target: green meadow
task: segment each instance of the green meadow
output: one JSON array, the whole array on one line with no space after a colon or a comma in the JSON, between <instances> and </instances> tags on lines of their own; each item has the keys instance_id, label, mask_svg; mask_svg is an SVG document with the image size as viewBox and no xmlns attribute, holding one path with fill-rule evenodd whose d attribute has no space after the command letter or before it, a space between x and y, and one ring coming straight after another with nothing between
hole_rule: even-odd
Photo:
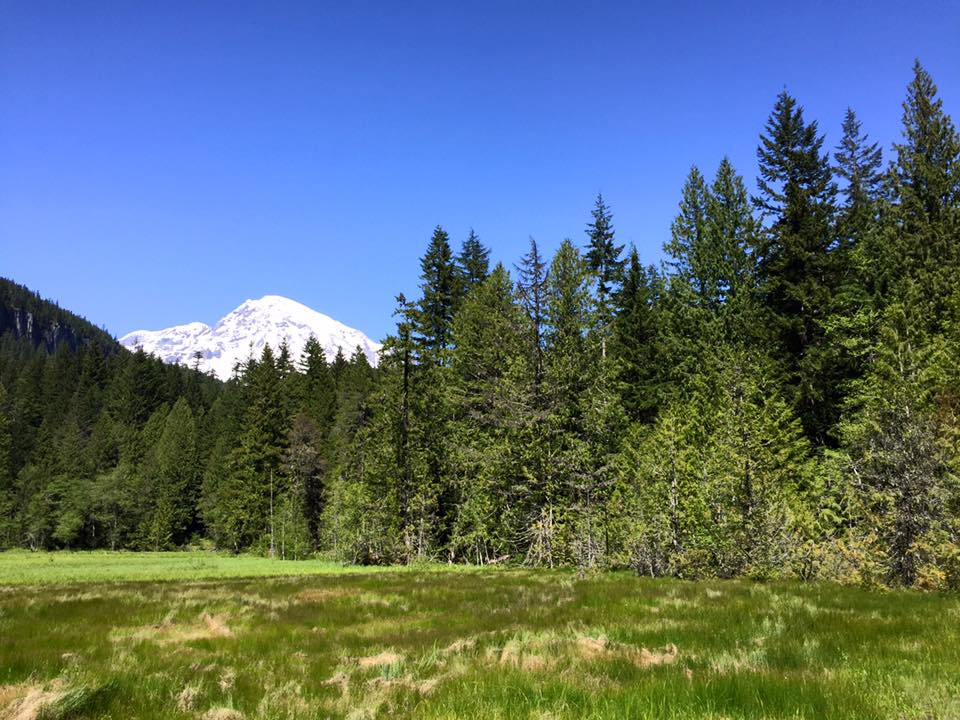
<instances>
[{"instance_id":1,"label":"green meadow","mask_svg":"<svg viewBox=\"0 0 960 720\"><path fill-rule=\"evenodd\" d=\"M191 718L213 720L252 718L537 718L960 718L960 597L901 591L878 592L832 585L735 581L690 582L643 578L629 574L507 569L478 570L438 565L398 570L347 568L325 562L291 562L200 553L0 554L0 719L23 720L46 718Z\"/></svg>"},{"instance_id":2,"label":"green meadow","mask_svg":"<svg viewBox=\"0 0 960 720\"><path fill-rule=\"evenodd\" d=\"M327 574L370 573L368 568L321 560L308 560L284 562L262 556L221 554L200 551L186 552L116 552L104 551L82 552L42 552L10 551L0 553L0 586L143 581L194 580L314 575ZM395 565L376 569L381 573L414 571L416 566ZM436 571L449 570L470 571L466 566L426 565Z\"/></svg>"}]
</instances>

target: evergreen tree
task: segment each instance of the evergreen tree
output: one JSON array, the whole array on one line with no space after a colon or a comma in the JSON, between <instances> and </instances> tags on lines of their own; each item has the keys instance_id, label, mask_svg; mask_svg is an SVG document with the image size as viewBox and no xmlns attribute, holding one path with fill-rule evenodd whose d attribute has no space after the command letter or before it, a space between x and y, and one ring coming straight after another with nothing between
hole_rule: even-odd
<instances>
[{"instance_id":1,"label":"evergreen tree","mask_svg":"<svg viewBox=\"0 0 960 720\"><path fill-rule=\"evenodd\" d=\"M749 351L735 349L722 354L718 364L716 378L704 387L709 389L706 402L713 412L702 474L706 485L710 516L709 548L715 573L727 577L742 575L768 577L788 572L796 556L796 547L807 521L799 497L807 490L813 471L810 446L793 411L782 398L767 362Z\"/></svg>"},{"instance_id":2,"label":"evergreen tree","mask_svg":"<svg viewBox=\"0 0 960 720\"><path fill-rule=\"evenodd\" d=\"M835 403L829 400L836 384L826 376L830 369L823 353L824 322L830 312L831 294L837 283L837 270L830 253L834 241L833 222L835 189L827 156L821 152L824 139L819 133L816 121L806 122L801 108L792 96L782 91L768 120L757 151L759 162L758 195L754 201L767 220L765 231L760 237L757 250L760 290L767 305L785 363L786 376L793 401L809 437L823 440L828 437L835 418Z\"/></svg>"},{"instance_id":3,"label":"evergreen tree","mask_svg":"<svg viewBox=\"0 0 960 720\"><path fill-rule=\"evenodd\" d=\"M666 358L665 380L673 387L698 370L713 354L718 344L747 344L763 340L761 311L756 301L755 259L752 251L756 238L756 225L752 217L744 183L725 157L720 163L712 186L708 188L702 176L695 167L685 183L679 213L672 226L672 239L664 248L669 257L666 289L661 298L659 333L660 354Z\"/></svg>"},{"instance_id":4,"label":"evergreen tree","mask_svg":"<svg viewBox=\"0 0 960 720\"><path fill-rule=\"evenodd\" d=\"M129 521L133 529L133 537L138 548L156 550L159 545L154 530L154 521L157 516L159 489L162 484L159 475L158 449L170 409L169 405L163 403L149 417L134 441L128 445L122 461L136 467L130 478L132 485L132 498L128 508L131 513ZM169 516L171 509L168 504L162 509Z\"/></svg>"},{"instance_id":5,"label":"evergreen tree","mask_svg":"<svg viewBox=\"0 0 960 720\"><path fill-rule=\"evenodd\" d=\"M565 240L558 249L552 261L546 288L545 319L546 372L549 382L550 403L563 414L565 427L574 427L579 410L577 404L587 381L587 367L591 360L589 352L587 334L592 328L594 321L593 307L588 286L588 265L570 240Z\"/></svg>"},{"instance_id":6,"label":"evergreen tree","mask_svg":"<svg viewBox=\"0 0 960 720\"><path fill-rule=\"evenodd\" d=\"M691 170L684 184L678 214L671 227L671 240L663 246L670 259L666 262L673 276L690 285L695 294L701 307L710 307L719 295L719 282L715 275L720 266L717 248L713 247L707 232L707 217L710 194L703 176L695 165Z\"/></svg>"},{"instance_id":7,"label":"evergreen tree","mask_svg":"<svg viewBox=\"0 0 960 720\"><path fill-rule=\"evenodd\" d=\"M956 474L950 463L956 460L956 441L939 417L935 358L944 348L924 333L922 320L916 316L923 306L916 292L910 302L893 304L887 309L868 375L856 386L843 428L853 476L860 491L861 527L868 539L880 542L889 580L907 585L941 576L959 547L955 516L950 514L960 498Z\"/></svg>"},{"instance_id":8,"label":"evergreen tree","mask_svg":"<svg viewBox=\"0 0 960 720\"><path fill-rule=\"evenodd\" d=\"M655 312L656 290L656 273L652 267L642 268L635 246L630 253L622 287L617 297L617 311L613 328L613 354L616 360L621 401L629 417L634 421L649 422L654 417L659 401L657 353L656 345L657 323Z\"/></svg>"},{"instance_id":9,"label":"evergreen tree","mask_svg":"<svg viewBox=\"0 0 960 720\"><path fill-rule=\"evenodd\" d=\"M397 308L394 314L397 318L397 335L393 344L388 340L387 346L394 345L400 371L393 374L399 376L399 400L393 422L394 447L399 478L396 499L399 504L400 523L406 524L410 511L414 492L413 471L413 464L410 439L411 433L411 396L413 388L413 382L415 347L412 335L415 319L415 310L402 293L397 298Z\"/></svg>"},{"instance_id":10,"label":"evergreen tree","mask_svg":"<svg viewBox=\"0 0 960 720\"><path fill-rule=\"evenodd\" d=\"M714 180L707 195L705 236L707 240L706 245L713 252L697 254L712 257L713 271L704 273L706 279L703 284L712 291L707 295L707 304L712 307L726 307L728 320L727 337L741 336L754 321L753 316L748 320L743 317L752 315L755 286L755 259L752 254L756 239L757 227L752 215L745 183L725 156L719 164ZM734 318L740 318L739 327L732 323Z\"/></svg>"},{"instance_id":11,"label":"evergreen tree","mask_svg":"<svg viewBox=\"0 0 960 720\"><path fill-rule=\"evenodd\" d=\"M696 373L698 369L713 353L715 345L720 341L718 324L714 322L719 311L719 292L720 248L713 245L716 236L708 235L708 207L710 196L705 180L695 166L684 183L678 214L671 227L671 240L663 245L666 256L663 290L658 305L657 347L661 369L661 391L664 397L673 397L688 377Z\"/></svg>"},{"instance_id":12,"label":"evergreen tree","mask_svg":"<svg viewBox=\"0 0 960 720\"><path fill-rule=\"evenodd\" d=\"M614 496L611 513L617 520L624 561L640 574L655 576L696 574L693 563L686 557L702 555L702 527L706 524L707 510L698 454L701 443L695 422L701 410L688 400L665 408L653 426L634 425L626 437L618 463L623 480L623 490Z\"/></svg>"},{"instance_id":13,"label":"evergreen tree","mask_svg":"<svg viewBox=\"0 0 960 720\"><path fill-rule=\"evenodd\" d=\"M283 460L284 473L289 479L288 489L283 499L280 515L282 519L280 551L281 558L291 557L295 559L306 556L317 548L321 534L320 525L325 495L323 486L325 463L321 433L314 420L304 412L294 418L288 434L287 445Z\"/></svg>"},{"instance_id":14,"label":"evergreen tree","mask_svg":"<svg viewBox=\"0 0 960 720\"><path fill-rule=\"evenodd\" d=\"M936 333L947 310L945 302L957 288L956 277L960 267L960 244L956 240L960 221L960 137L950 116L945 113L936 86L924 68L917 61L903 108L903 142L894 145L896 156L890 178L894 205L888 235L892 253L888 274L898 294L903 295L902 282L907 280L922 291L922 302L927 304L926 313L928 328Z\"/></svg>"},{"instance_id":15,"label":"evergreen tree","mask_svg":"<svg viewBox=\"0 0 960 720\"><path fill-rule=\"evenodd\" d=\"M838 235L843 249L854 248L870 229L877 215L877 205L882 189L882 176L880 172L882 153L878 143L870 143L868 136L862 131L861 124L853 110L848 107L842 126L842 138L834 154L835 164L834 173L846 182L842 190L844 201L838 223Z\"/></svg>"},{"instance_id":16,"label":"evergreen tree","mask_svg":"<svg viewBox=\"0 0 960 720\"><path fill-rule=\"evenodd\" d=\"M543 344L546 285L549 276L546 263L539 251L536 241L531 237L529 241L529 250L516 268L518 275L517 286L521 304L528 318L529 330L529 343L536 395L538 400L544 372L544 355Z\"/></svg>"},{"instance_id":17,"label":"evergreen tree","mask_svg":"<svg viewBox=\"0 0 960 720\"><path fill-rule=\"evenodd\" d=\"M271 348L267 344L259 361L249 362L243 378L246 385L247 403L237 445L230 451L227 476L218 498L223 534L228 546L235 550L243 549L255 543L265 543L275 539L271 534L273 504L282 491L282 478L280 474L280 463L285 446L287 420L281 395L281 380Z\"/></svg>"},{"instance_id":18,"label":"evergreen tree","mask_svg":"<svg viewBox=\"0 0 960 720\"><path fill-rule=\"evenodd\" d=\"M462 284L462 291L465 296L474 288L481 284L489 276L489 260L490 250L484 246L472 228L467 238L462 244L461 251L457 257L456 261Z\"/></svg>"},{"instance_id":19,"label":"evergreen tree","mask_svg":"<svg viewBox=\"0 0 960 720\"><path fill-rule=\"evenodd\" d=\"M916 61L913 68L914 76L907 90L907 97L903 105L903 142L895 145L896 158L894 167L895 179L894 189L896 198L903 207L902 218L908 231L921 228L925 223L936 223L945 219L960 203L960 137L952 120L943 110L943 102L929 73Z\"/></svg>"},{"instance_id":20,"label":"evergreen tree","mask_svg":"<svg viewBox=\"0 0 960 720\"><path fill-rule=\"evenodd\" d=\"M837 246L832 252L836 277L830 314L823 323L825 331L824 365L830 368L833 390L822 402L830 404L831 423L839 421L844 396L853 381L862 376L868 350L873 340L876 307L882 303L891 278L885 269L887 249L881 233L880 214L884 205L882 177L879 171L882 156L878 144L870 142L854 112L848 108L842 127L842 138L834 154L836 175L845 181L842 191L843 199L837 218ZM831 429L831 436L836 436L836 429Z\"/></svg>"},{"instance_id":21,"label":"evergreen tree","mask_svg":"<svg viewBox=\"0 0 960 720\"><path fill-rule=\"evenodd\" d=\"M116 465L119 459L119 450L117 438L117 428L109 412L103 411L99 416L91 432L85 448L85 463L96 476L108 471Z\"/></svg>"},{"instance_id":22,"label":"evergreen tree","mask_svg":"<svg viewBox=\"0 0 960 720\"><path fill-rule=\"evenodd\" d=\"M617 291L622 278L624 262L620 257L624 246L615 244L615 235L612 223L612 213L603 200L602 195L598 194L592 214L592 222L587 225L586 232L589 238L588 247L585 257L588 266L596 280L598 311L598 320L601 332L602 354L606 354L607 329L612 319L611 300Z\"/></svg>"},{"instance_id":23,"label":"evergreen tree","mask_svg":"<svg viewBox=\"0 0 960 720\"><path fill-rule=\"evenodd\" d=\"M417 329L419 342L425 355L429 357L431 362L443 365L450 342L450 329L458 297L458 283L456 267L454 263L447 233L438 225L435 229L427 250L420 260L421 270L421 287L422 295L419 305Z\"/></svg>"},{"instance_id":24,"label":"evergreen tree","mask_svg":"<svg viewBox=\"0 0 960 720\"><path fill-rule=\"evenodd\" d=\"M163 430L158 440L152 459L156 464L154 475L154 484L151 494L152 510L149 522L149 543L153 549L164 549L181 544L186 541L193 526L194 514L199 494L198 480L197 433L193 414L186 399L181 397L173 406L164 420Z\"/></svg>"},{"instance_id":25,"label":"evergreen tree","mask_svg":"<svg viewBox=\"0 0 960 720\"><path fill-rule=\"evenodd\" d=\"M300 368L304 379L303 395L301 405L306 414L313 420L319 432L323 435L327 435L333 423L336 412L336 387L331 367L327 364L324 351L316 337L311 335L305 346Z\"/></svg>"},{"instance_id":26,"label":"evergreen tree","mask_svg":"<svg viewBox=\"0 0 960 720\"><path fill-rule=\"evenodd\" d=\"M85 432L89 432L99 416L103 402L103 396L107 383L107 369L102 350L97 344L91 344L81 349L81 371L72 400L73 409L81 429Z\"/></svg>"},{"instance_id":27,"label":"evergreen tree","mask_svg":"<svg viewBox=\"0 0 960 720\"><path fill-rule=\"evenodd\" d=\"M335 385L340 382L341 379L348 362L343 352L343 347L338 346L336 355L330 365L331 374Z\"/></svg>"},{"instance_id":28,"label":"evergreen tree","mask_svg":"<svg viewBox=\"0 0 960 720\"><path fill-rule=\"evenodd\" d=\"M515 535L521 527L517 517L523 515L526 484L514 440L518 437L518 425L523 419L524 378L527 359L522 312L515 300L512 280L504 267L498 264L489 277L468 296L454 323L455 349L452 384L455 423L452 442L460 502L457 508L450 545L451 553L456 557L483 564L516 553Z\"/></svg>"},{"instance_id":29,"label":"evergreen tree","mask_svg":"<svg viewBox=\"0 0 960 720\"><path fill-rule=\"evenodd\" d=\"M572 242L564 240L552 260L546 286L544 399L546 403L546 436L541 448L550 460L544 462L542 497L546 515L541 518L535 544L552 549L539 562L570 561L574 550L570 541L580 534L573 511L593 499L593 477L585 425L589 391L593 380L592 372L600 358L599 349L590 341L597 317L590 291L590 272L586 262ZM593 551L593 536L586 539L588 557Z\"/></svg>"},{"instance_id":30,"label":"evergreen tree","mask_svg":"<svg viewBox=\"0 0 960 720\"><path fill-rule=\"evenodd\" d=\"M7 414L7 394L3 384L0 384L0 548L6 548L12 546L15 541L14 516L15 506L15 493L13 467L11 452L13 446L10 420Z\"/></svg>"}]
</instances>

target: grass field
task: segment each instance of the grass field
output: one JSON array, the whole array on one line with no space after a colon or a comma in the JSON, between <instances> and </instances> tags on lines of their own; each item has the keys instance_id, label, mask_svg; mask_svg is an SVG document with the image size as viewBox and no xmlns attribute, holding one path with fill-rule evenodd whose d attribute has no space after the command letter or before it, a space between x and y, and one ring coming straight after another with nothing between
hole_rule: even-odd
<instances>
[{"instance_id":1,"label":"grass field","mask_svg":"<svg viewBox=\"0 0 960 720\"><path fill-rule=\"evenodd\" d=\"M902 592L881 593L824 585L665 581L612 573L583 577L565 572L505 570L344 571L336 566L190 554L31 555L0 554L0 718L195 718L205 720L256 718L754 718L960 718L960 598Z\"/></svg>"},{"instance_id":2,"label":"grass field","mask_svg":"<svg viewBox=\"0 0 960 720\"><path fill-rule=\"evenodd\" d=\"M209 552L38 552L11 551L0 553L0 585L39 585L128 581L195 580L358 573L370 573L368 568L318 560L286 562L259 556L217 554ZM416 566L393 566L378 569L378 572L410 572L418 570ZM425 566L436 571L453 570L463 572L469 569L438 564Z\"/></svg>"}]
</instances>

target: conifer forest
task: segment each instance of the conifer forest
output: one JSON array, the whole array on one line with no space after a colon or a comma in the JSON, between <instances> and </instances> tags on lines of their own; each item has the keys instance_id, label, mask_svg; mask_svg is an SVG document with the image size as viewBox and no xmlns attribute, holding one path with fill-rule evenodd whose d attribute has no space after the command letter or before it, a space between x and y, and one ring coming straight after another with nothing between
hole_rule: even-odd
<instances>
[{"instance_id":1,"label":"conifer forest","mask_svg":"<svg viewBox=\"0 0 960 720\"><path fill-rule=\"evenodd\" d=\"M453 239L439 226L425 229L419 294L395 297L395 325L375 366L351 347L329 362L317 341L295 358L286 346L268 348L237 367L228 382L120 346L108 333L7 280L0 291L0 548L156 550L198 548L269 554L290 560L320 557L367 565L437 562L613 569L688 579L788 577L928 589L960 589L960 137L931 76L917 62L903 102L901 138L882 148L850 108L840 128L823 128L787 90L776 97L758 141L755 185L725 158L711 178L693 166L677 194L678 208L658 266L648 265L618 238L616 208L585 198L583 221L550 257L532 237L524 256L496 265L481 233Z\"/></svg>"}]
</instances>

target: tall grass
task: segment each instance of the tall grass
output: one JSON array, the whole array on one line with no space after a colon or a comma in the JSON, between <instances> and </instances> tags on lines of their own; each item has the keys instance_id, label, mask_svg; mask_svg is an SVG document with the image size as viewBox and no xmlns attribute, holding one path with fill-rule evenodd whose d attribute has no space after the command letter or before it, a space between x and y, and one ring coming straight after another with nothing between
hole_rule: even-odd
<instances>
[{"instance_id":1,"label":"tall grass","mask_svg":"<svg viewBox=\"0 0 960 720\"><path fill-rule=\"evenodd\" d=\"M668 581L614 573L583 577L560 571L433 571L328 573L311 576L62 585L9 585L0 591L0 704L13 713L39 697L46 717L183 718L537 718L960 718L960 601L954 597L902 592L875 592L818 584ZM150 563L149 556L134 556L131 562Z\"/></svg>"}]
</instances>

